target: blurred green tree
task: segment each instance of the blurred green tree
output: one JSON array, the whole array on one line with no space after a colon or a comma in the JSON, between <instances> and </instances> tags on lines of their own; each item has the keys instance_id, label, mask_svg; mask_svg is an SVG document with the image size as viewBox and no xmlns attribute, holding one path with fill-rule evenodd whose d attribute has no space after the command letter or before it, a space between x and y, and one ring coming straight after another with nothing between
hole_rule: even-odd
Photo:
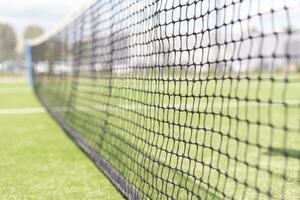
<instances>
[{"instance_id":1,"label":"blurred green tree","mask_svg":"<svg viewBox=\"0 0 300 200\"><path fill-rule=\"evenodd\" d=\"M28 39L33 39L37 37L42 35L44 33L44 29L41 27L37 25L30 25L26 27L24 32L23 36L25 40Z\"/></svg>"},{"instance_id":2,"label":"blurred green tree","mask_svg":"<svg viewBox=\"0 0 300 200\"><path fill-rule=\"evenodd\" d=\"M5 23L0 23L0 62L11 59L14 59L16 55L15 49L16 47L17 42L17 38L14 29L9 24Z\"/></svg>"}]
</instances>

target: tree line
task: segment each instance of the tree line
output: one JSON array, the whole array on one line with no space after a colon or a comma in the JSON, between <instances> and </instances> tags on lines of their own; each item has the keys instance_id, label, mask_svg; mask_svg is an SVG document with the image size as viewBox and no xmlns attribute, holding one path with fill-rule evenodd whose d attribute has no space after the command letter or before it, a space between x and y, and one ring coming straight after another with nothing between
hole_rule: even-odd
<instances>
[{"instance_id":1,"label":"tree line","mask_svg":"<svg viewBox=\"0 0 300 200\"><path fill-rule=\"evenodd\" d=\"M0 22L0 62L2 62L8 60L17 60L23 55L18 55L17 51L16 50L18 42L17 35L14 29L10 24L6 23ZM25 28L25 29L23 33L23 38L24 40L31 39L35 38L43 34L44 32L43 28L37 25L30 25Z\"/></svg>"}]
</instances>

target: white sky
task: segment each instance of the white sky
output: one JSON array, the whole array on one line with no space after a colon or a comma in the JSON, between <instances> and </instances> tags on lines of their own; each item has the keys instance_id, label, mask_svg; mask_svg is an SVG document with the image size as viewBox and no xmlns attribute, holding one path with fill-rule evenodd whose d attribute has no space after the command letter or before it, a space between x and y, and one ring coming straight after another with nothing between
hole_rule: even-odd
<instances>
[{"instance_id":1,"label":"white sky","mask_svg":"<svg viewBox=\"0 0 300 200\"><path fill-rule=\"evenodd\" d=\"M41 25L46 30L50 29L62 20L67 17L71 15L77 10L84 5L87 0L0 0L0 22L6 22L10 23L18 34L19 38L21 38L25 27L30 24L34 24Z\"/></svg>"}]
</instances>

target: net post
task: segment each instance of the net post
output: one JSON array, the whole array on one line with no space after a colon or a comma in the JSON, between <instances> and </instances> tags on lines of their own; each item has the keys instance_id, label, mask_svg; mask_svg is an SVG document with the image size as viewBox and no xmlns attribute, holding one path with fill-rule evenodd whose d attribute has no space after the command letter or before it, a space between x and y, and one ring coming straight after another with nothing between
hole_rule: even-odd
<instances>
[{"instance_id":1,"label":"net post","mask_svg":"<svg viewBox=\"0 0 300 200\"><path fill-rule=\"evenodd\" d=\"M29 83L30 87L33 87L33 76L32 78L33 73L31 72L33 72L32 67L32 54L31 47L27 42L25 45L25 64L27 72L28 85Z\"/></svg>"}]
</instances>

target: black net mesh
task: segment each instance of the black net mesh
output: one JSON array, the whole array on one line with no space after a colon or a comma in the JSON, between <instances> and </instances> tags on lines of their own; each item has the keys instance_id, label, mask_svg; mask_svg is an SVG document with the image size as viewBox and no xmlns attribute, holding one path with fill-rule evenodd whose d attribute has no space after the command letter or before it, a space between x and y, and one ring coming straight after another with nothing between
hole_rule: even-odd
<instances>
[{"instance_id":1,"label":"black net mesh","mask_svg":"<svg viewBox=\"0 0 300 200\"><path fill-rule=\"evenodd\" d=\"M32 46L34 85L38 97L67 132L87 153L128 199L299 199L300 194L300 3L296 0L115 0L98 0L91 4L75 18L57 31Z\"/></svg>"}]
</instances>

